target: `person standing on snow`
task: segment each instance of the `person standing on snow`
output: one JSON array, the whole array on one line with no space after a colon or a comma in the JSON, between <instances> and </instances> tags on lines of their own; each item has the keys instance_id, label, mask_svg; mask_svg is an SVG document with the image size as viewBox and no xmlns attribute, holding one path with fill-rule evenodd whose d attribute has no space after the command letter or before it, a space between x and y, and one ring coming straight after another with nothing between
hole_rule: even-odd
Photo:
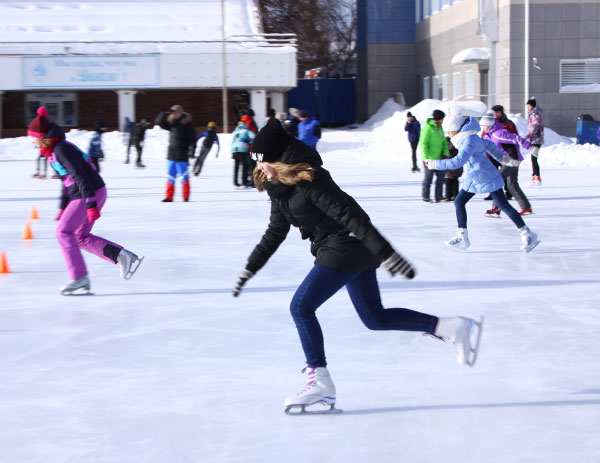
<instances>
[{"instance_id":1,"label":"person standing on snow","mask_svg":"<svg viewBox=\"0 0 600 463\"><path fill-rule=\"evenodd\" d=\"M302 110L299 114L299 119L300 121L297 126L297 131L298 133L297 138L305 143L311 148L315 149L318 142L321 137L321 126L319 121L314 118L306 111Z\"/></svg>"},{"instance_id":2,"label":"person standing on snow","mask_svg":"<svg viewBox=\"0 0 600 463\"><path fill-rule=\"evenodd\" d=\"M250 187L253 185L249 179L249 171L251 167L250 161L250 147L255 137L254 133L248 129L244 121L240 120L233 133L231 148L234 161L233 182L236 187L245 186ZM242 169L241 181L238 180L240 168Z\"/></svg>"},{"instance_id":3,"label":"person standing on snow","mask_svg":"<svg viewBox=\"0 0 600 463\"><path fill-rule=\"evenodd\" d=\"M135 124L131 131L131 134L127 151L127 155L126 159L124 163L129 165L129 155L130 149L133 145L136 149L137 155L135 166L138 168L143 168L147 167L141 161L146 130L149 128L150 124L146 118L142 118L139 124Z\"/></svg>"},{"instance_id":4,"label":"person standing on snow","mask_svg":"<svg viewBox=\"0 0 600 463\"><path fill-rule=\"evenodd\" d=\"M451 115L444 120L443 129L450 138L452 143L459 151L458 155L452 159L440 160L434 160L430 159L426 161L428 169L455 169L466 164L468 169L462 188L454 201L458 225L457 233L455 237L444 243L450 248L458 250L467 250L470 246L467 229L467 221L466 204L476 193L491 193L495 203L501 210L507 214L519 230L522 241L521 250L527 253L534 249L540 242L536 234L527 227L522 217L508 202L503 191L504 182L499 172L487 157L486 153L490 153L497 161L505 165L513 165L517 164L491 141L481 138L477 135L481 128L479 124L474 118L457 115Z\"/></svg>"},{"instance_id":5,"label":"person standing on snow","mask_svg":"<svg viewBox=\"0 0 600 463\"><path fill-rule=\"evenodd\" d=\"M433 111L432 118L427 119L425 126L421 132L419 142L424 163L424 177L422 185L422 200L426 203L431 203L430 194L434 173L436 177L435 186L435 203L440 202L443 198L443 187L445 180L445 172L442 170L433 170L428 168L426 162L428 159L438 160L449 157L448 143L441 126L446 114L442 111L437 109Z\"/></svg>"},{"instance_id":6,"label":"person standing on snow","mask_svg":"<svg viewBox=\"0 0 600 463\"><path fill-rule=\"evenodd\" d=\"M411 146L412 154L412 160L413 166L411 171L414 173L417 172L421 172L417 165L417 147L419 143L421 128L419 121L413 116L411 112L407 112L407 121L405 125L405 131L408 132L408 139Z\"/></svg>"},{"instance_id":7,"label":"person standing on snow","mask_svg":"<svg viewBox=\"0 0 600 463\"><path fill-rule=\"evenodd\" d=\"M519 149L519 143L526 149L530 149L530 145L528 141L518 135L514 134L503 128L501 122L495 118L493 109L480 119L480 125L482 129L482 133L481 137L492 142L513 160L512 165L503 165L500 170L500 174L512 196L516 199L521 209L519 215L532 214L531 204L524 193L519 186L518 179L519 165L523 159ZM499 207L492 203L492 209L486 211L486 215L495 215L499 216L501 211Z\"/></svg>"},{"instance_id":8,"label":"person standing on snow","mask_svg":"<svg viewBox=\"0 0 600 463\"><path fill-rule=\"evenodd\" d=\"M165 197L161 202L172 202L174 198L176 178L180 175L182 186L182 197L185 202L189 201L190 193L189 170L189 158L193 157L196 145L196 136L191 115L183 111L182 105L173 105L169 111L160 113L156 120L155 124L170 132L168 151L168 177Z\"/></svg>"},{"instance_id":9,"label":"person standing on snow","mask_svg":"<svg viewBox=\"0 0 600 463\"><path fill-rule=\"evenodd\" d=\"M542 109L538 107L535 99L531 99L527 101L526 106L528 113L528 132L525 137L531 145L531 151L530 149L532 168L532 179L530 184L534 186L541 186L542 184L538 159L539 153L544 141L544 133L543 114Z\"/></svg>"},{"instance_id":10,"label":"person standing on snow","mask_svg":"<svg viewBox=\"0 0 600 463\"><path fill-rule=\"evenodd\" d=\"M220 146L219 139L216 133L216 122L209 122L207 126L207 130L201 133L197 138L198 143L203 137L204 139L200 149L199 155L194 164L193 171L194 176L198 176L200 174L203 164L213 145L216 142L218 148L216 155L217 159L220 150Z\"/></svg>"},{"instance_id":11,"label":"person standing on snow","mask_svg":"<svg viewBox=\"0 0 600 463\"><path fill-rule=\"evenodd\" d=\"M61 294L66 295L81 290L89 292L91 286L81 248L113 264L119 264L121 277L127 279L131 278L143 259L119 245L90 233L96 220L100 218L100 214L107 197L105 185L90 158L77 147L66 141L63 129L54 123L48 121L46 108L40 107L37 111L37 115L28 127L28 136L32 137L32 143L39 148L42 155L48 158L52 166L59 174L63 183L63 189L59 212L57 216L58 223L56 235L64 257L71 280L61 288Z\"/></svg>"},{"instance_id":12,"label":"person standing on snow","mask_svg":"<svg viewBox=\"0 0 600 463\"><path fill-rule=\"evenodd\" d=\"M308 373L307 385L297 394L285 399L286 411L320 402L333 406L336 402L336 389L327 368L322 331L316 316L316 309L346 285L353 304L364 324L371 330L395 330L425 332L440 338L446 338L457 344L458 361L472 366L474 353L470 344L470 335L478 333L477 324L474 320L462 317L442 318L402 308L384 309L381 302L375 269L383 263L392 276L401 275L409 279L414 278L416 271L377 230L366 213L351 196L342 191L323 167L320 155L304 143L290 137L277 120L270 120L257 136L252 145L252 154L259 164L253 174L258 191L266 190L271 200L270 221L266 232L251 254L232 294L237 297L248 280L263 267L285 239L292 225L299 228L303 239L311 240L311 252L316 258L314 266L296 292L291 302L291 313L297 328L307 365L303 371Z\"/></svg>"},{"instance_id":13,"label":"person standing on snow","mask_svg":"<svg viewBox=\"0 0 600 463\"><path fill-rule=\"evenodd\" d=\"M95 131L90 142L88 150L88 154L95 166L98 173L100 172L100 160L104 158L104 154L102 148L102 135L104 131L104 124L100 121L96 121L94 124Z\"/></svg>"}]
</instances>

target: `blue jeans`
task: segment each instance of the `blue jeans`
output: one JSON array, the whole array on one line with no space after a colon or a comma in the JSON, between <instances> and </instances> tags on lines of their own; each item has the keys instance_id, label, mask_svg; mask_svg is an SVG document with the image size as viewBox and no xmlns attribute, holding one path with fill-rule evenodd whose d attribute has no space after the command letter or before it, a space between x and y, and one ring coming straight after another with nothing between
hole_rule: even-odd
<instances>
[{"instance_id":1,"label":"blue jeans","mask_svg":"<svg viewBox=\"0 0 600 463\"><path fill-rule=\"evenodd\" d=\"M518 228L522 228L525 224L521 216L509 203L502 188L490 193L493 199L495 205L496 205L509 217ZM467 222L466 203L476 194L461 189L454 201L458 225L458 228L467 228Z\"/></svg>"},{"instance_id":2,"label":"blue jeans","mask_svg":"<svg viewBox=\"0 0 600 463\"><path fill-rule=\"evenodd\" d=\"M290 308L306 358L307 364L314 367L323 367L327 365L325 357L323 336L322 331L316 316L316 309L345 285L355 308L362 322L371 330L386 330L417 331L429 333L434 333L438 318L434 316L402 308L384 309L381 302L375 269L359 272L347 272L330 269L319 265L315 265L298 288L291 302Z\"/></svg>"}]
</instances>

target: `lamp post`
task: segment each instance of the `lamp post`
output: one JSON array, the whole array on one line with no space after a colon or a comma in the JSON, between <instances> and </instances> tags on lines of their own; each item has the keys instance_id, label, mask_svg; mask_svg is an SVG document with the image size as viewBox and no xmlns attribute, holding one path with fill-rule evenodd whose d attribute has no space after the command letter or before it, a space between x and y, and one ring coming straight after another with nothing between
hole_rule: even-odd
<instances>
[{"instance_id":1,"label":"lamp post","mask_svg":"<svg viewBox=\"0 0 600 463\"><path fill-rule=\"evenodd\" d=\"M227 91L226 68L226 52L225 29L225 0L221 0L222 32L222 61L223 85L222 92L223 116L222 114L223 122L223 133L228 133L228 100Z\"/></svg>"},{"instance_id":2,"label":"lamp post","mask_svg":"<svg viewBox=\"0 0 600 463\"><path fill-rule=\"evenodd\" d=\"M526 102L529 98L529 0L525 0L524 9L525 7L524 16L524 97L525 95L524 101ZM527 118L527 109L525 104L524 118Z\"/></svg>"}]
</instances>

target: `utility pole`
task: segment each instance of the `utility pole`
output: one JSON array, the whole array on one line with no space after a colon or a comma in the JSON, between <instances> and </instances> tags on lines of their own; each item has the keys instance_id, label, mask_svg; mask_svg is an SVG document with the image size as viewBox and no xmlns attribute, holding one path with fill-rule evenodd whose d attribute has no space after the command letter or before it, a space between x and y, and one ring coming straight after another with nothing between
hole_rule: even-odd
<instances>
[{"instance_id":1,"label":"utility pole","mask_svg":"<svg viewBox=\"0 0 600 463\"><path fill-rule=\"evenodd\" d=\"M228 133L228 105L227 86L226 71L227 73L226 64L226 56L225 23L225 0L221 0L222 32L222 62L223 84L222 92L223 116L222 114L223 122L223 133Z\"/></svg>"}]
</instances>

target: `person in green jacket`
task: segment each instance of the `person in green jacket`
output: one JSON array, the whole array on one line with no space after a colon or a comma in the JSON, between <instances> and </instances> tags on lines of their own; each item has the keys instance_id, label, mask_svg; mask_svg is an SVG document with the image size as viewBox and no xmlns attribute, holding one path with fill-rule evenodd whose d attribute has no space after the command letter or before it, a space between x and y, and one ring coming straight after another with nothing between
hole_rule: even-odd
<instances>
[{"instance_id":1,"label":"person in green jacket","mask_svg":"<svg viewBox=\"0 0 600 463\"><path fill-rule=\"evenodd\" d=\"M420 135L419 144L421 150L423 162L428 159L440 160L444 157L450 157L447 141L441 126L445 116L443 111L437 109L433 111L432 118L428 118ZM443 198L443 189L445 174L445 170L429 170L424 162L424 177L422 185L422 198L424 203L431 203L430 192L434 172L436 176L435 189L435 203L440 202Z\"/></svg>"}]
</instances>

